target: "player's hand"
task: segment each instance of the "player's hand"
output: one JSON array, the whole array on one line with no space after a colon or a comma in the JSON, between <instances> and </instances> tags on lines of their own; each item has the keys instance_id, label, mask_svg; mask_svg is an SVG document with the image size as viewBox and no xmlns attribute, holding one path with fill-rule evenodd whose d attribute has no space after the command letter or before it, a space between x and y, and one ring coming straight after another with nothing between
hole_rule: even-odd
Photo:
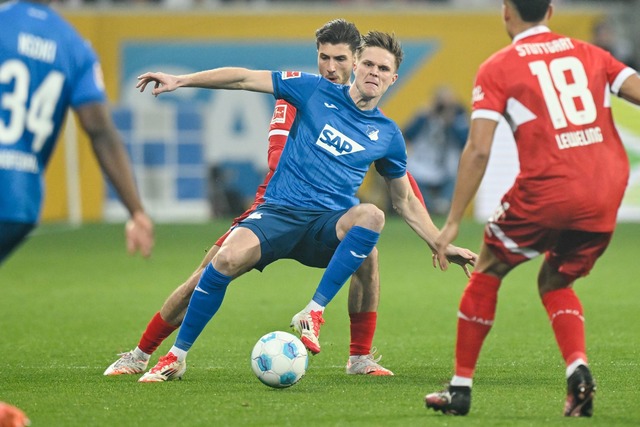
<instances>
[{"instance_id":1,"label":"player's hand","mask_svg":"<svg viewBox=\"0 0 640 427\"><path fill-rule=\"evenodd\" d=\"M131 219L126 223L125 230L127 245L127 249L130 254L134 254L139 251L145 258L149 257L155 242L153 224L150 218L143 211L139 211L134 213Z\"/></svg>"},{"instance_id":2,"label":"player's hand","mask_svg":"<svg viewBox=\"0 0 640 427\"><path fill-rule=\"evenodd\" d=\"M442 271L447 270L449 262L460 265L467 276L470 277L469 265L474 266L477 260L477 255L468 249L455 246L451 244L457 236L458 232L458 225L449 223L444 226L435 242L435 252L433 256L433 264L435 268L439 266Z\"/></svg>"},{"instance_id":3,"label":"player's hand","mask_svg":"<svg viewBox=\"0 0 640 427\"><path fill-rule=\"evenodd\" d=\"M178 87L178 80L177 76L172 75L160 72L148 72L138 76L138 82L136 86L143 93L147 85L152 82L154 83L154 87L152 91L153 96L157 96L161 93L175 91Z\"/></svg>"},{"instance_id":4,"label":"player's hand","mask_svg":"<svg viewBox=\"0 0 640 427\"><path fill-rule=\"evenodd\" d=\"M468 278L471 274L468 266L475 266L477 259L477 254L470 250L465 248L461 248L453 245L449 245L446 250L446 258L449 263L460 265Z\"/></svg>"}]
</instances>

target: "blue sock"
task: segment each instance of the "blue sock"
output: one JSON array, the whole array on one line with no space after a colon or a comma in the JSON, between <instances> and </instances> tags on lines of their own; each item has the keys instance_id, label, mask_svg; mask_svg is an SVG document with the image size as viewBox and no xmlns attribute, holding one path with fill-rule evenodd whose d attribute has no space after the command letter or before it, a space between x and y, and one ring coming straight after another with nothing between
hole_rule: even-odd
<instances>
[{"instance_id":1,"label":"blue sock","mask_svg":"<svg viewBox=\"0 0 640 427\"><path fill-rule=\"evenodd\" d=\"M196 288L191 297L185 317L179 330L175 345L177 348L188 351L202 331L206 325L216 313L221 305L227 288L231 280L231 277L221 274L209 263L204 270Z\"/></svg>"},{"instance_id":2,"label":"blue sock","mask_svg":"<svg viewBox=\"0 0 640 427\"><path fill-rule=\"evenodd\" d=\"M376 245L380 234L374 231L358 226L354 226L347 233L342 241L338 246L324 273L313 297L313 301L325 307L335 296L347 280L360 266Z\"/></svg>"}]
</instances>

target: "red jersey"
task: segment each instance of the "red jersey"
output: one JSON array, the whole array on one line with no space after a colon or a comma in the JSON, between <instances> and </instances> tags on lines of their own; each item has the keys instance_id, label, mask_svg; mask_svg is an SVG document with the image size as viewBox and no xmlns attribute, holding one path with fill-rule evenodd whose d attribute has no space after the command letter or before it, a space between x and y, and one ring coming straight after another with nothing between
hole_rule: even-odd
<instances>
[{"instance_id":1,"label":"red jersey","mask_svg":"<svg viewBox=\"0 0 640 427\"><path fill-rule=\"evenodd\" d=\"M503 115L512 128L517 146L520 165L520 172L513 187L508 191L503 200L511 208L520 209L530 221L551 228L605 232L614 230L617 214L629 176L629 165L625 150L614 125L610 107L610 93L616 94L624 81L635 72L603 50L590 44L554 33L544 26L536 26L516 36L512 44L493 55L480 66L474 87L472 119L481 118L497 120Z\"/></svg>"}]
</instances>

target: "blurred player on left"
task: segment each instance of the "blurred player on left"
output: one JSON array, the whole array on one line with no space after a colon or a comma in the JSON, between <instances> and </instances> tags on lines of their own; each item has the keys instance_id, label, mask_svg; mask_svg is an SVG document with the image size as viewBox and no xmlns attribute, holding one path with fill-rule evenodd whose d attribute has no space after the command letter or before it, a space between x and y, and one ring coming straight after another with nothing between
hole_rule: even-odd
<instances>
[{"instance_id":1,"label":"blurred player on left","mask_svg":"<svg viewBox=\"0 0 640 427\"><path fill-rule=\"evenodd\" d=\"M44 193L43 176L68 109L73 108L82 127L90 137L93 150L103 172L109 179L131 216L126 225L127 249L132 252L140 251L145 257L150 255L154 242L152 222L145 212L138 194L127 154L111 118L106 98L100 65L95 53L71 25L48 6L49 0L13 1L0 5L0 26L2 33L0 40L0 265L9 256L38 224Z\"/></svg>"}]
</instances>

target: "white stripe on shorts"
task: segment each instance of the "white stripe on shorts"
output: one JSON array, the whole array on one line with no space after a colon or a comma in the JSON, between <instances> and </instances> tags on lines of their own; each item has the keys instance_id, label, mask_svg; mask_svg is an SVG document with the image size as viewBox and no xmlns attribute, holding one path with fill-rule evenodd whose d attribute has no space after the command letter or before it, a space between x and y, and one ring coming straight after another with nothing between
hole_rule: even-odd
<instances>
[{"instance_id":1,"label":"white stripe on shorts","mask_svg":"<svg viewBox=\"0 0 640 427\"><path fill-rule=\"evenodd\" d=\"M519 247L517 243L504 234L504 233L497 224L493 222L489 222L489 226L493 234L502 242L506 249L507 249L512 253L520 254L530 259L532 259L540 255L539 252L529 248L523 248Z\"/></svg>"}]
</instances>

